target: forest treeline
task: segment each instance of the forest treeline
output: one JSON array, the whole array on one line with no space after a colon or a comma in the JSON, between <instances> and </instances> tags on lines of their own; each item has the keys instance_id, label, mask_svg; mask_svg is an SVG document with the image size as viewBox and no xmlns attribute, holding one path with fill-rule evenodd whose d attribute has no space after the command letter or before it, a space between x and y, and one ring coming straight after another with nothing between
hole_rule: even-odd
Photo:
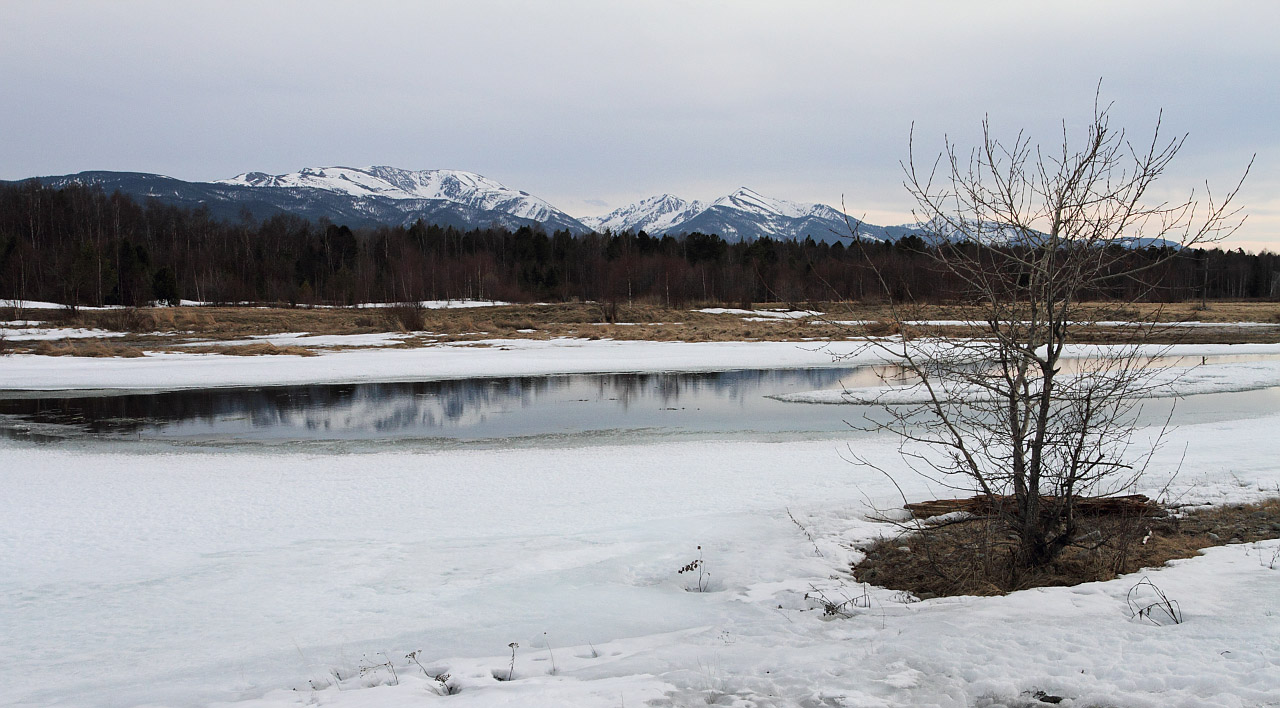
<instances>
[{"instance_id":1,"label":"forest treeline","mask_svg":"<svg viewBox=\"0 0 1280 708\"><path fill-rule=\"evenodd\" d=\"M342 304L476 298L518 302L584 300L615 302L647 301L664 304L881 300L887 296L940 302L964 299L962 284L933 269L923 241L912 236L894 243L768 239L729 243L714 234L653 237L643 233L573 235L565 231L548 234L529 227L460 229L422 224L357 229L283 214L259 221L246 217L233 223L214 219L206 210L177 207L152 200L143 205L128 196L82 185L52 188L31 181L0 186L0 298L55 301L72 305L140 304L177 301ZM1151 248L1128 251L1124 265L1141 274L1118 280L1092 296L1101 299L1143 297L1168 300L1274 297L1280 293L1280 255L1218 250L1188 250L1174 256ZM1164 255L1166 261L1155 268L1143 268Z\"/></svg>"}]
</instances>

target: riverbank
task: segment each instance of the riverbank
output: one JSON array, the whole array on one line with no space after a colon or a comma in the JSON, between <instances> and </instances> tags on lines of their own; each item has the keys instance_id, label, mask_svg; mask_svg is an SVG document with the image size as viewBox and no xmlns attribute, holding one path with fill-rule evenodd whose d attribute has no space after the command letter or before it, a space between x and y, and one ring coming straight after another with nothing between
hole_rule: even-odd
<instances>
[{"instance_id":1,"label":"riverbank","mask_svg":"<svg viewBox=\"0 0 1280 708\"><path fill-rule=\"evenodd\" d=\"M245 356L281 354L303 356L342 349L407 349L494 339L537 340L572 339L663 342L820 341L896 335L982 336L986 325L981 312L973 307L928 305L899 310L872 303L765 304L748 308L700 307L673 308L650 305L582 303L512 305L505 303L457 301L345 308L315 307L189 306L153 308L67 309L48 303L34 303L22 308L0 304L0 351L9 353L107 358L190 351ZM1144 334L1151 343L1280 343L1280 302L1215 302L1202 308L1196 303L1115 306L1104 302L1086 305L1074 338L1081 343L1112 343L1132 338L1135 323L1160 323Z\"/></svg>"}]
</instances>

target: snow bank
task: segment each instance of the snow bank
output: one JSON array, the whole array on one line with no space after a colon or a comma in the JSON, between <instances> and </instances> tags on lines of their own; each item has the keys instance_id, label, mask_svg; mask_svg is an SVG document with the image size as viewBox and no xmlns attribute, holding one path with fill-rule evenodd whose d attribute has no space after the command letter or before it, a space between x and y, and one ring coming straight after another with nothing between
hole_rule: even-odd
<instances>
[{"instance_id":1,"label":"snow bank","mask_svg":"<svg viewBox=\"0 0 1280 708\"><path fill-rule=\"evenodd\" d=\"M304 332L267 335L253 335L246 339L236 340L203 340L187 343L183 346L199 347L212 345L227 346L238 346L267 342L277 346L334 347L382 347L393 346L400 343L406 339L430 333L373 333L342 335L319 335Z\"/></svg>"},{"instance_id":2,"label":"snow bank","mask_svg":"<svg viewBox=\"0 0 1280 708\"><path fill-rule=\"evenodd\" d=\"M64 309L68 306L64 304L44 301L26 300L0 299L0 307L41 310L60 309ZM77 309L92 310L103 310L120 309L124 307L119 305L97 306L82 306Z\"/></svg>"},{"instance_id":3,"label":"snow bank","mask_svg":"<svg viewBox=\"0 0 1280 708\"><path fill-rule=\"evenodd\" d=\"M0 326L0 337L9 341L31 341L115 337L126 336L123 333L94 328L56 328L25 326Z\"/></svg>"},{"instance_id":4,"label":"snow bank","mask_svg":"<svg viewBox=\"0 0 1280 708\"><path fill-rule=\"evenodd\" d=\"M488 300L457 299L453 300L440 300L420 301L419 306L429 309L470 308L509 305L514 304L506 301ZM42 301L0 299L0 307L19 307L29 309L66 309L66 304ZM250 302L222 303L185 299L180 299L179 304L183 306L221 306L226 305L243 307L255 304ZM360 308L394 307L404 303L362 303L354 306ZM126 306L80 306L80 309L95 310L120 309ZM327 308L330 306L317 306Z\"/></svg>"},{"instance_id":5,"label":"snow bank","mask_svg":"<svg viewBox=\"0 0 1280 708\"><path fill-rule=\"evenodd\" d=\"M0 389L46 390L97 389L175 390L183 388L450 379L472 376L519 376L552 374L730 370L748 368L796 368L834 365L833 354L852 354L853 346L839 345L827 352L821 345L780 342L725 342L697 343L556 339L552 340L492 340L406 349L329 352L313 357L276 356L243 358L212 354L156 353L133 359L93 359L15 355L0 360ZM268 338L283 343L303 343L284 334ZM854 360L875 361L869 353Z\"/></svg>"},{"instance_id":6,"label":"snow bank","mask_svg":"<svg viewBox=\"0 0 1280 708\"><path fill-rule=\"evenodd\" d=\"M1144 398L1180 397L1199 394L1246 391L1280 386L1280 361L1258 361L1187 367L1171 367L1152 372L1150 378L1143 382ZM929 392L920 385L887 386L856 387L784 394L773 397L779 400L790 402L820 404L895 405L928 403L931 399ZM990 393L977 386L954 386L939 390L941 399L955 401L990 400Z\"/></svg>"},{"instance_id":7,"label":"snow bank","mask_svg":"<svg viewBox=\"0 0 1280 708\"><path fill-rule=\"evenodd\" d=\"M1216 328L1220 329L1268 327L1280 328L1280 324L1272 322L1217 322L1181 321L1156 323L1154 328L1161 330L1184 328ZM908 320L903 323L912 326L955 327L971 327L986 328L987 322L977 320ZM1150 322L1118 321L1091 321L1089 322L1073 322L1074 325L1086 325L1106 327L1148 327L1154 324ZM824 319L810 323L814 325L826 324L856 327L865 326L878 322L874 320L828 320ZM739 310L732 312L750 313L750 311ZM811 313L816 316L822 313Z\"/></svg>"},{"instance_id":8,"label":"snow bank","mask_svg":"<svg viewBox=\"0 0 1280 708\"><path fill-rule=\"evenodd\" d=\"M753 320L758 321L762 318L767 319L800 319L823 316L821 312L802 310L752 310L733 308L703 308L695 311L710 314L731 314L751 316Z\"/></svg>"},{"instance_id":9,"label":"snow bank","mask_svg":"<svg viewBox=\"0 0 1280 708\"><path fill-rule=\"evenodd\" d=\"M455 300L435 300L421 301L415 304L427 309L464 309L512 305L514 303L503 301L487 300L457 299ZM391 303L358 303L355 308L383 308L400 306L404 304L399 302Z\"/></svg>"}]
</instances>

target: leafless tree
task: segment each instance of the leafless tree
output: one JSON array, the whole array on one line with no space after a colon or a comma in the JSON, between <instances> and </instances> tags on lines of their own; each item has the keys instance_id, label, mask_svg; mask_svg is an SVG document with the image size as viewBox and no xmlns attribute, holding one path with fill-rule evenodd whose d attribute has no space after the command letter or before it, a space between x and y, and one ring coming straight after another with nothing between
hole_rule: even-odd
<instances>
[{"instance_id":1,"label":"leafless tree","mask_svg":"<svg viewBox=\"0 0 1280 708\"><path fill-rule=\"evenodd\" d=\"M1082 495L1115 493L1134 484L1152 450L1135 444L1136 417L1142 398L1169 378L1150 363L1159 350L1156 325L1133 323L1111 328L1118 342L1084 352L1070 345L1081 331L1108 319L1134 320L1134 304L1156 286L1134 267L1150 269L1192 247L1227 237L1244 220L1233 203L1240 185L1218 200L1210 193L1175 202L1162 201L1152 190L1187 139L1161 137L1159 119L1149 141L1136 145L1109 124L1108 108L1096 105L1082 142L1073 142L1064 122L1062 143L1044 150L1021 132L1010 143L997 138L984 118L981 144L965 155L949 139L932 167L919 165L913 148L904 167L905 185L916 201L915 217L927 236L927 252L937 270L963 283L971 314L966 323L982 334L968 338L931 336L927 328L911 328L911 302L894 303L894 326L901 336L872 338L871 345L901 365L907 382L872 397L889 413L876 426L901 436L909 466L948 486L991 496L999 518L1016 538L1015 568L1047 565L1078 537L1077 502ZM1168 246L1161 258L1132 259L1133 248L1151 243ZM1107 306L1082 306L1082 300L1113 297L1124 295Z\"/></svg>"}]
</instances>

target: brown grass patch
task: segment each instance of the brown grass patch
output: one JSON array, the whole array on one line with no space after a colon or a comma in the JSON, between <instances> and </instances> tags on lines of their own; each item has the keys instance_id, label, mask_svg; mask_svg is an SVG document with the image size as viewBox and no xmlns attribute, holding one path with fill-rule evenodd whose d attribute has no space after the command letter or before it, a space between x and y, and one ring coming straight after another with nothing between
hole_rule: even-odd
<instances>
[{"instance_id":1,"label":"brown grass patch","mask_svg":"<svg viewBox=\"0 0 1280 708\"><path fill-rule=\"evenodd\" d=\"M184 350L196 353L209 353L238 356L290 355L307 357L318 356L317 352L305 347L292 345L282 346L277 346L269 342L258 342L258 343L239 345L215 345L184 348Z\"/></svg>"},{"instance_id":2,"label":"brown grass patch","mask_svg":"<svg viewBox=\"0 0 1280 708\"><path fill-rule=\"evenodd\" d=\"M154 315L154 309L123 308L103 311L80 311L77 318L87 326L118 332L143 333L157 331L157 321Z\"/></svg>"},{"instance_id":3,"label":"brown grass patch","mask_svg":"<svg viewBox=\"0 0 1280 708\"><path fill-rule=\"evenodd\" d=\"M1174 303L1125 303L1091 302L1080 304L1080 312L1094 319L1109 320L1151 321L1167 323L1184 322L1205 322L1228 323L1251 322L1280 322L1280 303L1271 301L1211 301L1206 309L1200 309L1198 301ZM982 307L963 303L942 303L899 306L896 310L885 304L866 302L835 303L815 303L814 308L833 319L892 320L895 313L905 320L956 320L981 319Z\"/></svg>"},{"instance_id":4,"label":"brown grass patch","mask_svg":"<svg viewBox=\"0 0 1280 708\"><path fill-rule=\"evenodd\" d=\"M853 328L849 331L855 335L864 335L874 337L880 337L900 335L908 339L918 337L921 331L920 327L889 319L882 319L872 321L860 327Z\"/></svg>"},{"instance_id":5,"label":"brown grass patch","mask_svg":"<svg viewBox=\"0 0 1280 708\"><path fill-rule=\"evenodd\" d=\"M1080 583L1107 580L1148 567L1157 567L1173 559L1193 557L1206 547L1280 537L1280 499L1271 499L1258 504L1228 506L1192 511L1178 517L1102 516L1082 519L1080 539L1054 563L1045 568L1019 571L1011 565L1016 541L998 519L980 518L933 527L874 542L863 549L867 557L852 567L858 581L909 592L921 598L957 595L996 595L1032 587L1076 585Z\"/></svg>"},{"instance_id":6,"label":"brown grass patch","mask_svg":"<svg viewBox=\"0 0 1280 708\"><path fill-rule=\"evenodd\" d=\"M171 307L104 310L26 310L24 316L55 326L83 326L133 333L128 341L151 348L162 348L190 340L236 340L251 336L299 332L321 335L365 334L383 332L429 332L446 341L464 341L484 336L520 338L578 337L609 337L621 340L674 341L740 341L753 338L786 341L896 335L982 336L985 327L904 327L895 320L979 320L980 308L960 303L918 305L895 310L882 302L870 302L754 303L759 309L810 309L824 314L818 317L750 322L741 315L698 312L698 306L718 306L717 302L674 308L651 302L621 303L574 302L449 309L421 309L411 304L381 308L235 307ZM1121 319L1119 315L1139 320L1237 322L1280 322L1280 304L1268 302L1214 302L1205 310L1194 309L1198 303L1177 303L1170 305L1138 305L1086 304L1086 308L1103 319ZM1280 342L1280 327L1212 328L1172 328L1156 335L1155 342ZM1080 329L1073 333L1081 342L1120 342L1133 338L1133 327ZM869 323L861 326L838 324L851 319ZM163 333L167 338L149 337L151 332Z\"/></svg>"},{"instance_id":7,"label":"brown grass patch","mask_svg":"<svg viewBox=\"0 0 1280 708\"><path fill-rule=\"evenodd\" d=\"M33 353L46 356L65 356L98 358L115 357L135 358L144 356L144 352L137 348L100 339L92 339L76 340L65 339L57 341L43 340L38 342L35 346Z\"/></svg>"},{"instance_id":8,"label":"brown grass patch","mask_svg":"<svg viewBox=\"0 0 1280 708\"><path fill-rule=\"evenodd\" d=\"M424 309L417 303L404 303L383 309L383 316L392 327L407 332L421 331L425 328ZM356 326L371 319L366 317L357 317L355 321Z\"/></svg>"}]
</instances>

